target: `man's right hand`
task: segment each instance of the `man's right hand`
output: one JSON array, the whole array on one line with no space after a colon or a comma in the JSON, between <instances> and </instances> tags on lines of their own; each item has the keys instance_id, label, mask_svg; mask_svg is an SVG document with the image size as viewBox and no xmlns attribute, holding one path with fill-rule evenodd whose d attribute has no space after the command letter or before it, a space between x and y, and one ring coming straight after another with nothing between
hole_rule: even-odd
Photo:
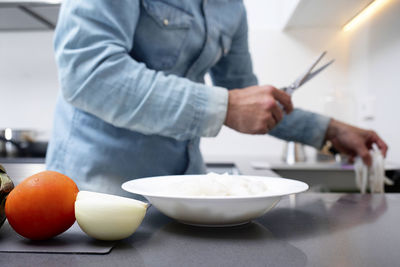
<instances>
[{"instance_id":1,"label":"man's right hand","mask_svg":"<svg viewBox=\"0 0 400 267\"><path fill-rule=\"evenodd\" d=\"M224 124L229 127L243 133L254 134L265 134L276 126L283 117L283 112L277 102L281 103L286 113L289 114L293 109L292 101L290 96L281 90L279 90L272 86L252 86L247 88L230 90L229 93L228 108L226 118Z\"/></svg>"}]
</instances>

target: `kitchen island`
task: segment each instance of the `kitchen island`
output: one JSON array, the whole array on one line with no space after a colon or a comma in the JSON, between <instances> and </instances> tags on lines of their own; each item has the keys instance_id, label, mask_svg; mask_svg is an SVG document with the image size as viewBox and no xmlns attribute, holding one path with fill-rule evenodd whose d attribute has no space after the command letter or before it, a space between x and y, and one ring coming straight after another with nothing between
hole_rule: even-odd
<instances>
[{"instance_id":1,"label":"kitchen island","mask_svg":"<svg viewBox=\"0 0 400 267\"><path fill-rule=\"evenodd\" d=\"M284 197L273 210L254 221L245 225L227 228L205 228L183 225L165 216L151 207L138 231L127 239L118 242L110 253L105 255L12 253L0 253L0 266L398 266L400 235L397 227L400 216L400 195L396 194L371 195L316 193L304 193L296 196Z\"/></svg>"}]
</instances>

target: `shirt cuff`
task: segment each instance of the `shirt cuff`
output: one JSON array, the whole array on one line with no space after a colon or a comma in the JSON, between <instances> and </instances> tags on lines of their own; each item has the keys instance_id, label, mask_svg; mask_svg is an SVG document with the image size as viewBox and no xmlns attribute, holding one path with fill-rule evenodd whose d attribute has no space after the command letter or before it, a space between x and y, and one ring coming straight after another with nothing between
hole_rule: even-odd
<instances>
[{"instance_id":1,"label":"shirt cuff","mask_svg":"<svg viewBox=\"0 0 400 267\"><path fill-rule=\"evenodd\" d=\"M227 111L228 103L228 89L221 87L206 87L206 91L207 103L204 112L204 117L203 122L201 128L201 137L213 137L217 135L222 127L223 123L224 123Z\"/></svg>"},{"instance_id":2,"label":"shirt cuff","mask_svg":"<svg viewBox=\"0 0 400 267\"><path fill-rule=\"evenodd\" d=\"M320 149L322 148L325 142L325 140L326 132L331 120L331 118L320 114L314 114L314 123L310 128L312 127L309 132L311 133L310 140L310 145L314 146L315 148Z\"/></svg>"},{"instance_id":3,"label":"shirt cuff","mask_svg":"<svg viewBox=\"0 0 400 267\"><path fill-rule=\"evenodd\" d=\"M322 147L325 140L326 131L329 125L331 118L315 113L295 108L291 114L285 115L282 121L274 128L269 132L269 134L278 138L289 141L293 141L302 143L308 145L312 146L318 149Z\"/></svg>"}]
</instances>

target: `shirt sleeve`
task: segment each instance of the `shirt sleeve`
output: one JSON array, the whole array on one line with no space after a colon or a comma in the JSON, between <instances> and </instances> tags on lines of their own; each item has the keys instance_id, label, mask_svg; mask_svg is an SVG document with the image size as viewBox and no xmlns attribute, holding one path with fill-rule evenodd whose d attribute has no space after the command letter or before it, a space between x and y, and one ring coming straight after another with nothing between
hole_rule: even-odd
<instances>
[{"instance_id":1,"label":"shirt sleeve","mask_svg":"<svg viewBox=\"0 0 400 267\"><path fill-rule=\"evenodd\" d=\"M215 85L224 87L229 89L242 88L258 84L257 77L254 75L253 70L251 56L249 52L248 41L248 28L246 10L243 7L242 17L235 33L232 37L222 34L223 55L221 59L211 68L210 73L212 80Z\"/></svg>"},{"instance_id":2,"label":"shirt sleeve","mask_svg":"<svg viewBox=\"0 0 400 267\"><path fill-rule=\"evenodd\" d=\"M92 114L117 127L125 128L147 134L156 134L174 138L180 140L190 139L201 136L215 136L219 132L225 118L228 99L228 94L226 89L193 82L187 79L149 69L142 63L136 61L128 54L133 48L133 39L140 12L140 0L125 0L116 2L107 0L88 1L66 0L62 5L54 42L56 56L62 93L67 102L78 108Z\"/></svg>"},{"instance_id":3,"label":"shirt sleeve","mask_svg":"<svg viewBox=\"0 0 400 267\"><path fill-rule=\"evenodd\" d=\"M331 118L315 113L295 108L291 114L285 115L281 122L274 128L267 133L273 136L284 140L291 141L299 142L308 145L312 146L318 149L322 147L325 140L326 131L329 125Z\"/></svg>"}]
</instances>

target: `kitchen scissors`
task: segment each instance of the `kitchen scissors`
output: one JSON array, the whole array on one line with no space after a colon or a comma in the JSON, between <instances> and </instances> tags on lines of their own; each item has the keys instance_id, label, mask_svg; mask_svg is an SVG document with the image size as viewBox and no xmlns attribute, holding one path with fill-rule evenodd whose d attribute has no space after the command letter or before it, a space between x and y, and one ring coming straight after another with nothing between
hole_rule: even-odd
<instances>
[{"instance_id":1,"label":"kitchen scissors","mask_svg":"<svg viewBox=\"0 0 400 267\"><path fill-rule=\"evenodd\" d=\"M291 84L289 86L281 88L281 90L282 90L291 96L296 89L297 89L310 80L330 65L334 62L334 59L333 59L318 69L312 72L314 68L326 54L328 52L324 51L314 62L307 70L307 71L298 78Z\"/></svg>"}]
</instances>

